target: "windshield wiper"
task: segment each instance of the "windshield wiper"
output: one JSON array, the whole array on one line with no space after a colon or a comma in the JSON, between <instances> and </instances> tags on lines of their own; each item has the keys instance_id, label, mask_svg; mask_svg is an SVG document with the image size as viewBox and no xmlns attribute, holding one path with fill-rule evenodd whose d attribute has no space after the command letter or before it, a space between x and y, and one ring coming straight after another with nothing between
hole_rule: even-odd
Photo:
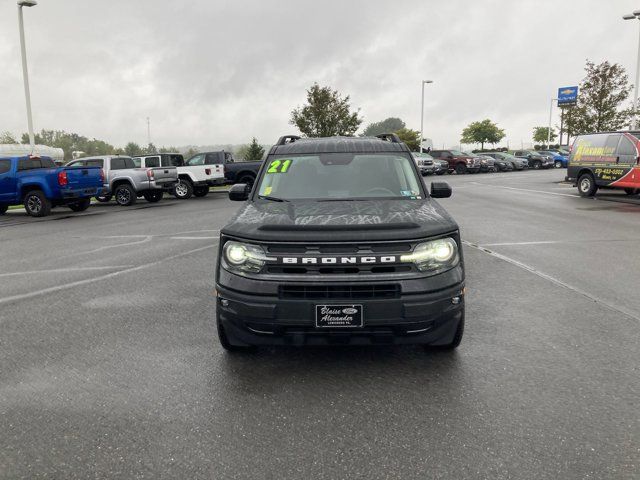
<instances>
[{"instance_id":1,"label":"windshield wiper","mask_svg":"<svg viewBox=\"0 0 640 480\"><path fill-rule=\"evenodd\" d=\"M284 199L272 196L264 195L258 195L258 198L264 199L269 201L282 202L289 202L289 200Z\"/></svg>"}]
</instances>

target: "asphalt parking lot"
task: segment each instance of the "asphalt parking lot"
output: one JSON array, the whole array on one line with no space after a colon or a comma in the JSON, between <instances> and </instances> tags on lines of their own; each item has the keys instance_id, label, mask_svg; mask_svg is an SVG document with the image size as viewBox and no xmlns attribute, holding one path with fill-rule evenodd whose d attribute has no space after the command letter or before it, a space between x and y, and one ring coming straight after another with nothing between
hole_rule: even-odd
<instances>
[{"instance_id":1,"label":"asphalt parking lot","mask_svg":"<svg viewBox=\"0 0 640 480\"><path fill-rule=\"evenodd\" d=\"M127 208L97 204L81 215L62 208L43 220L27 217L21 209L0 218L0 478L443 478L630 479L640 477L640 298L638 294L640 201L615 192L592 199L578 198L576 189L561 183L565 169L425 178L449 181L455 194L441 202L461 225L468 278L467 330L458 352L425 351L420 347L336 349L263 349L252 355L226 355L217 343L214 321L213 279L218 231L238 207L221 193L187 201L169 200Z\"/></svg>"}]
</instances>

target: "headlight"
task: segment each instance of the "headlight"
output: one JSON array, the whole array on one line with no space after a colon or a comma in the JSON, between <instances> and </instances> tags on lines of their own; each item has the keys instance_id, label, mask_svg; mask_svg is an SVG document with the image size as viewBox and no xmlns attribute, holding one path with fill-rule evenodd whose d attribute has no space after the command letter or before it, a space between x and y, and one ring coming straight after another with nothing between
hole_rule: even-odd
<instances>
[{"instance_id":1,"label":"headlight","mask_svg":"<svg viewBox=\"0 0 640 480\"><path fill-rule=\"evenodd\" d=\"M459 261L458 248L454 239L450 238L443 238L441 239L421 243L416 246L411 254L401 256L401 262L414 263L420 271L435 274L451 268L457 265Z\"/></svg>"},{"instance_id":2,"label":"headlight","mask_svg":"<svg viewBox=\"0 0 640 480\"><path fill-rule=\"evenodd\" d=\"M252 272L256 273L260 271L264 265L266 260L273 260L266 256L264 249L260 246L233 241L229 241L225 243L223 251L223 265L228 271L243 272Z\"/></svg>"}]
</instances>

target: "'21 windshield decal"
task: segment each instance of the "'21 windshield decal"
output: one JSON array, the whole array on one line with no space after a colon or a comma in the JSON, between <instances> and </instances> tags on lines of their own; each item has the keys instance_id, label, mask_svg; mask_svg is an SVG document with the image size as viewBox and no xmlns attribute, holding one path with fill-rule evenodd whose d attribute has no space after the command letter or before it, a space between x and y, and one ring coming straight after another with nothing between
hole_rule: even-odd
<instances>
[{"instance_id":1,"label":"'21 windshield decal","mask_svg":"<svg viewBox=\"0 0 640 480\"><path fill-rule=\"evenodd\" d=\"M267 171L268 174L281 173L287 173L287 172L292 162L291 158L284 160L273 160L270 164Z\"/></svg>"}]
</instances>

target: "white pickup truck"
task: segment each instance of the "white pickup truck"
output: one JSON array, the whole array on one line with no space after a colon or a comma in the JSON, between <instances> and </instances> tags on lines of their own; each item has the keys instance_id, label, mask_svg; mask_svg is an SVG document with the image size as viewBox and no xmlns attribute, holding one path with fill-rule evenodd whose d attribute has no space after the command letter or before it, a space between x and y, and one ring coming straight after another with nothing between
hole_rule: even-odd
<instances>
[{"instance_id":1,"label":"white pickup truck","mask_svg":"<svg viewBox=\"0 0 640 480\"><path fill-rule=\"evenodd\" d=\"M213 163L212 160L207 158L207 154L197 154L185 162L182 154L176 153L161 153L132 157L138 168L145 168L163 166L172 166L177 168L179 182L173 187L172 194L179 199L187 199L192 196L203 197L208 194L210 186L221 185L225 183L225 178L224 165L220 163Z\"/></svg>"}]
</instances>

